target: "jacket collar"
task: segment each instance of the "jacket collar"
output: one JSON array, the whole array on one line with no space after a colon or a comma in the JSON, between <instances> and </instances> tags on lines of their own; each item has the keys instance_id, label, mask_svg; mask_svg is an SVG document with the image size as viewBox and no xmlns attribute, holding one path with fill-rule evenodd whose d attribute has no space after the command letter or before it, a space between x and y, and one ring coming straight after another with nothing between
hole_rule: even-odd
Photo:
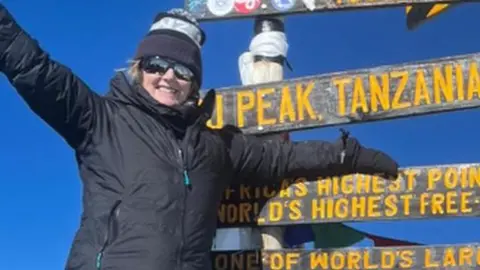
<instances>
[{"instance_id":1,"label":"jacket collar","mask_svg":"<svg viewBox=\"0 0 480 270\"><path fill-rule=\"evenodd\" d=\"M205 123L211 116L215 107L215 91L213 88L207 92L200 106L194 102L176 107L169 107L159 103L150 96L145 89L138 84L134 82L132 77L128 74L127 70L119 70L110 81L110 89L106 96L122 103L134 106L155 117L167 116L180 117L188 122L192 119L192 123L198 121Z\"/></svg>"}]
</instances>

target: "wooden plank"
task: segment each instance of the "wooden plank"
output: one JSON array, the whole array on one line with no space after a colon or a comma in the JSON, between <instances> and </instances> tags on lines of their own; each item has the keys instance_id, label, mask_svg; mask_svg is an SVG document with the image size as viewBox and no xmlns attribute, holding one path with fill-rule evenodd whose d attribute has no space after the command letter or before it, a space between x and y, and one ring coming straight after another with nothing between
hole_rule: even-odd
<instances>
[{"instance_id":1,"label":"wooden plank","mask_svg":"<svg viewBox=\"0 0 480 270\"><path fill-rule=\"evenodd\" d=\"M270 83L233 87L218 89L214 114L207 124L215 129L228 124L236 125L247 134L259 134L310 129L328 126L390 119L480 107L480 76L479 69L480 53L440 58L426 61L380 66L373 68L355 70L318 75Z\"/></svg>"},{"instance_id":2,"label":"wooden plank","mask_svg":"<svg viewBox=\"0 0 480 270\"><path fill-rule=\"evenodd\" d=\"M249 183L230 187L225 190L221 204L218 209L218 228L234 227L280 225L325 223L333 222L387 220L424 219L454 217L467 217L480 216L480 162L471 164L455 164L402 168L399 176L395 181L383 179L379 177L359 174L328 178L314 177L306 177L282 180L275 184L255 184L254 179Z\"/></svg>"},{"instance_id":3,"label":"wooden plank","mask_svg":"<svg viewBox=\"0 0 480 270\"><path fill-rule=\"evenodd\" d=\"M453 5L446 3L437 4L433 3L423 3L421 4L410 5L406 7L406 16L407 28L412 31L425 22L430 20L434 18L455 6L459 5Z\"/></svg>"},{"instance_id":4,"label":"wooden plank","mask_svg":"<svg viewBox=\"0 0 480 270\"><path fill-rule=\"evenodd\" d=\"M353 269L471 269L480 267L480 243L469 243L466 244L413 246L358 248L304 250L300 249L286 249L271 251L264 250L248 251L225 251L211 252L213 270L269 270L288 269L292 270Z\"/></svg>"},{"instance_id":5,"label":"wooden plank","mask_svg":"<svg viewBox=\"0 0 480 270\"><path fill-rule=\"evenodd\" d=\"M252 18L258 16L269 16L273 15L278 16L286 16L300 14L305 14L326 12L350 10L382 8L386 8L423 3L446 3L475 2L479 0L345 0L305 1L313 3L313 9L307 8L303 0L185 0L184 4L184 8L190 12L199 21L223 20Z\"/></svg>"}]
</instances>

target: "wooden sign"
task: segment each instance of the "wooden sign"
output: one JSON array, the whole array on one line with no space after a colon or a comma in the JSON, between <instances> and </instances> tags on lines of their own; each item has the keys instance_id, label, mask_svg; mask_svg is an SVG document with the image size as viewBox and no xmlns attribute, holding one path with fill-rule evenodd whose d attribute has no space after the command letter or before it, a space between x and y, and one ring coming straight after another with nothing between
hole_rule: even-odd
<instances>
[{"instance_id":1,"label":"wooden sign","mask_svg":"<svg viewBox=\"0 0 480 270\"><path fill-rule=\"evenodd\" d=\"M480 53L448 57L421 62L381 66L373 68L333 73L293 79L278 82L218 89L214 114L207 124L213 128L220 128L227 124L235 125L248 134L257 134L299 130L351 123L381 120L480 107L480 76L479 69Z\"/></svg>"},{"instance_id":2,"label":"wooden sign","mask_svg":"<svg viewBox=\"0 0 480 270\"><path fill-rule=\"evenodd\" d=\"M322 0L324 1L314 0L185 0L184 8L190 12L199 21L222 20L231 19L250 18L263 15L279 15L284 16L288 15L338 11L356 9L364 9L383 8L408 5L420 3L453 3L479 1L477 0Z\"/></svg>"},{"instance_id":3,"label":"wooden sign","mask_svg":"<svg viewBox=\"0 0 480 270\"><path fill-rule=\"evenodd\" d=\"M219 228L276 225L307 224L354 221L425 219L445 217L465 217L480 216L480 163L476 164L459 164L404 168L396 180L385 180L377 176L362 175L358 174L327 178L315 177L305 177L294 179L286 179L275 184L252 184L259 181L251 179L250 185L244 184L227 188L224 192L223 199L217 214Z\"/></svg>"},{"instance_id":4,"label":"wooden sign","mask_svg":"<svg viewBox=\"0 0 480 270\"><path fill-rule=\"evenodd\" d=\"M416 28L421 24L425 22L434 18L440 14L452 8L452 5L447 3L435 4L437 3L424 3L420 4L410 5L406 7L406 15L407 27L410 31Z\"/></svg>"},{"instance_id":5,"label":"wooden sign","mask_svg":"<svg viewBox=\"0 0 480 270\"><path fill-rule=\"evenodd\" d=\"M281 269L300 270L345 269L476 269L480 267L480 243L472 243L468 244L415 246L360 248L328 249L305 250L299 249L268 250L256 251L237 251L211 252L213 270L277 270Z\"/></svg>"}]
</instances>

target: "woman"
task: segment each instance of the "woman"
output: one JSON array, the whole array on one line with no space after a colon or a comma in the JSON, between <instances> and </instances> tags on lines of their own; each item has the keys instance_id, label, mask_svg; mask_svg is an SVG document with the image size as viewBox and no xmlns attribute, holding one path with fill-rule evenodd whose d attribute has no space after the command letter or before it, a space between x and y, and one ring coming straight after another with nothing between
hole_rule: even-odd
<instances>
[{"instance_id":1,"label":"woman","mask_svg":"<svg viewBox=\"0 0 480 270\"><path fill-rule=\"evenodd\" d=\"M84 188L82 220L71 248L66 267L71 270L118 269L138 270L181 269L211 269L209 254L216 225L217 208L224 188L233 182L248 179L277 179L313 174L326 176L350 173L382 173L396 178L398 167L394 160L381 152L363 147L352 137L334 143L314 141L300 143L271 141L267 142L235 132L230 128L211 130L205 125L212 112L215 92L210 91L198 107L198 93L202 83L201 47L206 37L195 21L182 11L175 10L167 13L160 13L155 19L148 33L140 43L129 71L120 71L111 79L110 92L105 96L98 95L69 69L51 58L17 23L4 6L0 4L0 69L32 111L57 132L75 152Z\"/></svg>"}]
</instances>

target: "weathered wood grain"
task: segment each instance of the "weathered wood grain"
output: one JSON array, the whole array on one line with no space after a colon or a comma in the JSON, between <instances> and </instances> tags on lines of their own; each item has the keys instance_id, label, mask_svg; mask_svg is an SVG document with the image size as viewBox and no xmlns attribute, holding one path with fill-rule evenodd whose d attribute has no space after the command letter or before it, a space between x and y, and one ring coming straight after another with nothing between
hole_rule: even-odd
<instances>
[{"instance_id":1,"label":"weathered wood grain","mask_svg":"<svg viewBox=\"0 0 480 270\"><path fill-rule=\"evenodd\" d=\"M385 120L480 107L480 76L479 69L480 53L441 58L419 62L394 65L386 65L373 68L355 70L304 77L272 83L233 87L218 89L216 100L215 111L208 123L212 128L220 128L227 124L235 125L247 134L260 134L309 129L343 124Z\"/></svg>"},{"instance_id":2,"label":"weathered wood grain","mask_svg":"<svg viewBox=\"0 0 480 270\"><path fill-rule=\"evenodd\" d=\"M327 178L308 177L293 179L286 179L275 184L257 184L258 181L253 180L237 186L232 186L225 190L222 202L218 210L218 228L253 226L327 223L331 222L424 219L454 217L467 217L480 216L480 163L472 164L455 164L402 168L399 176L395 181L383 179L377 176L362 175L358 174Z\"/></svg>"}]
</instances>

